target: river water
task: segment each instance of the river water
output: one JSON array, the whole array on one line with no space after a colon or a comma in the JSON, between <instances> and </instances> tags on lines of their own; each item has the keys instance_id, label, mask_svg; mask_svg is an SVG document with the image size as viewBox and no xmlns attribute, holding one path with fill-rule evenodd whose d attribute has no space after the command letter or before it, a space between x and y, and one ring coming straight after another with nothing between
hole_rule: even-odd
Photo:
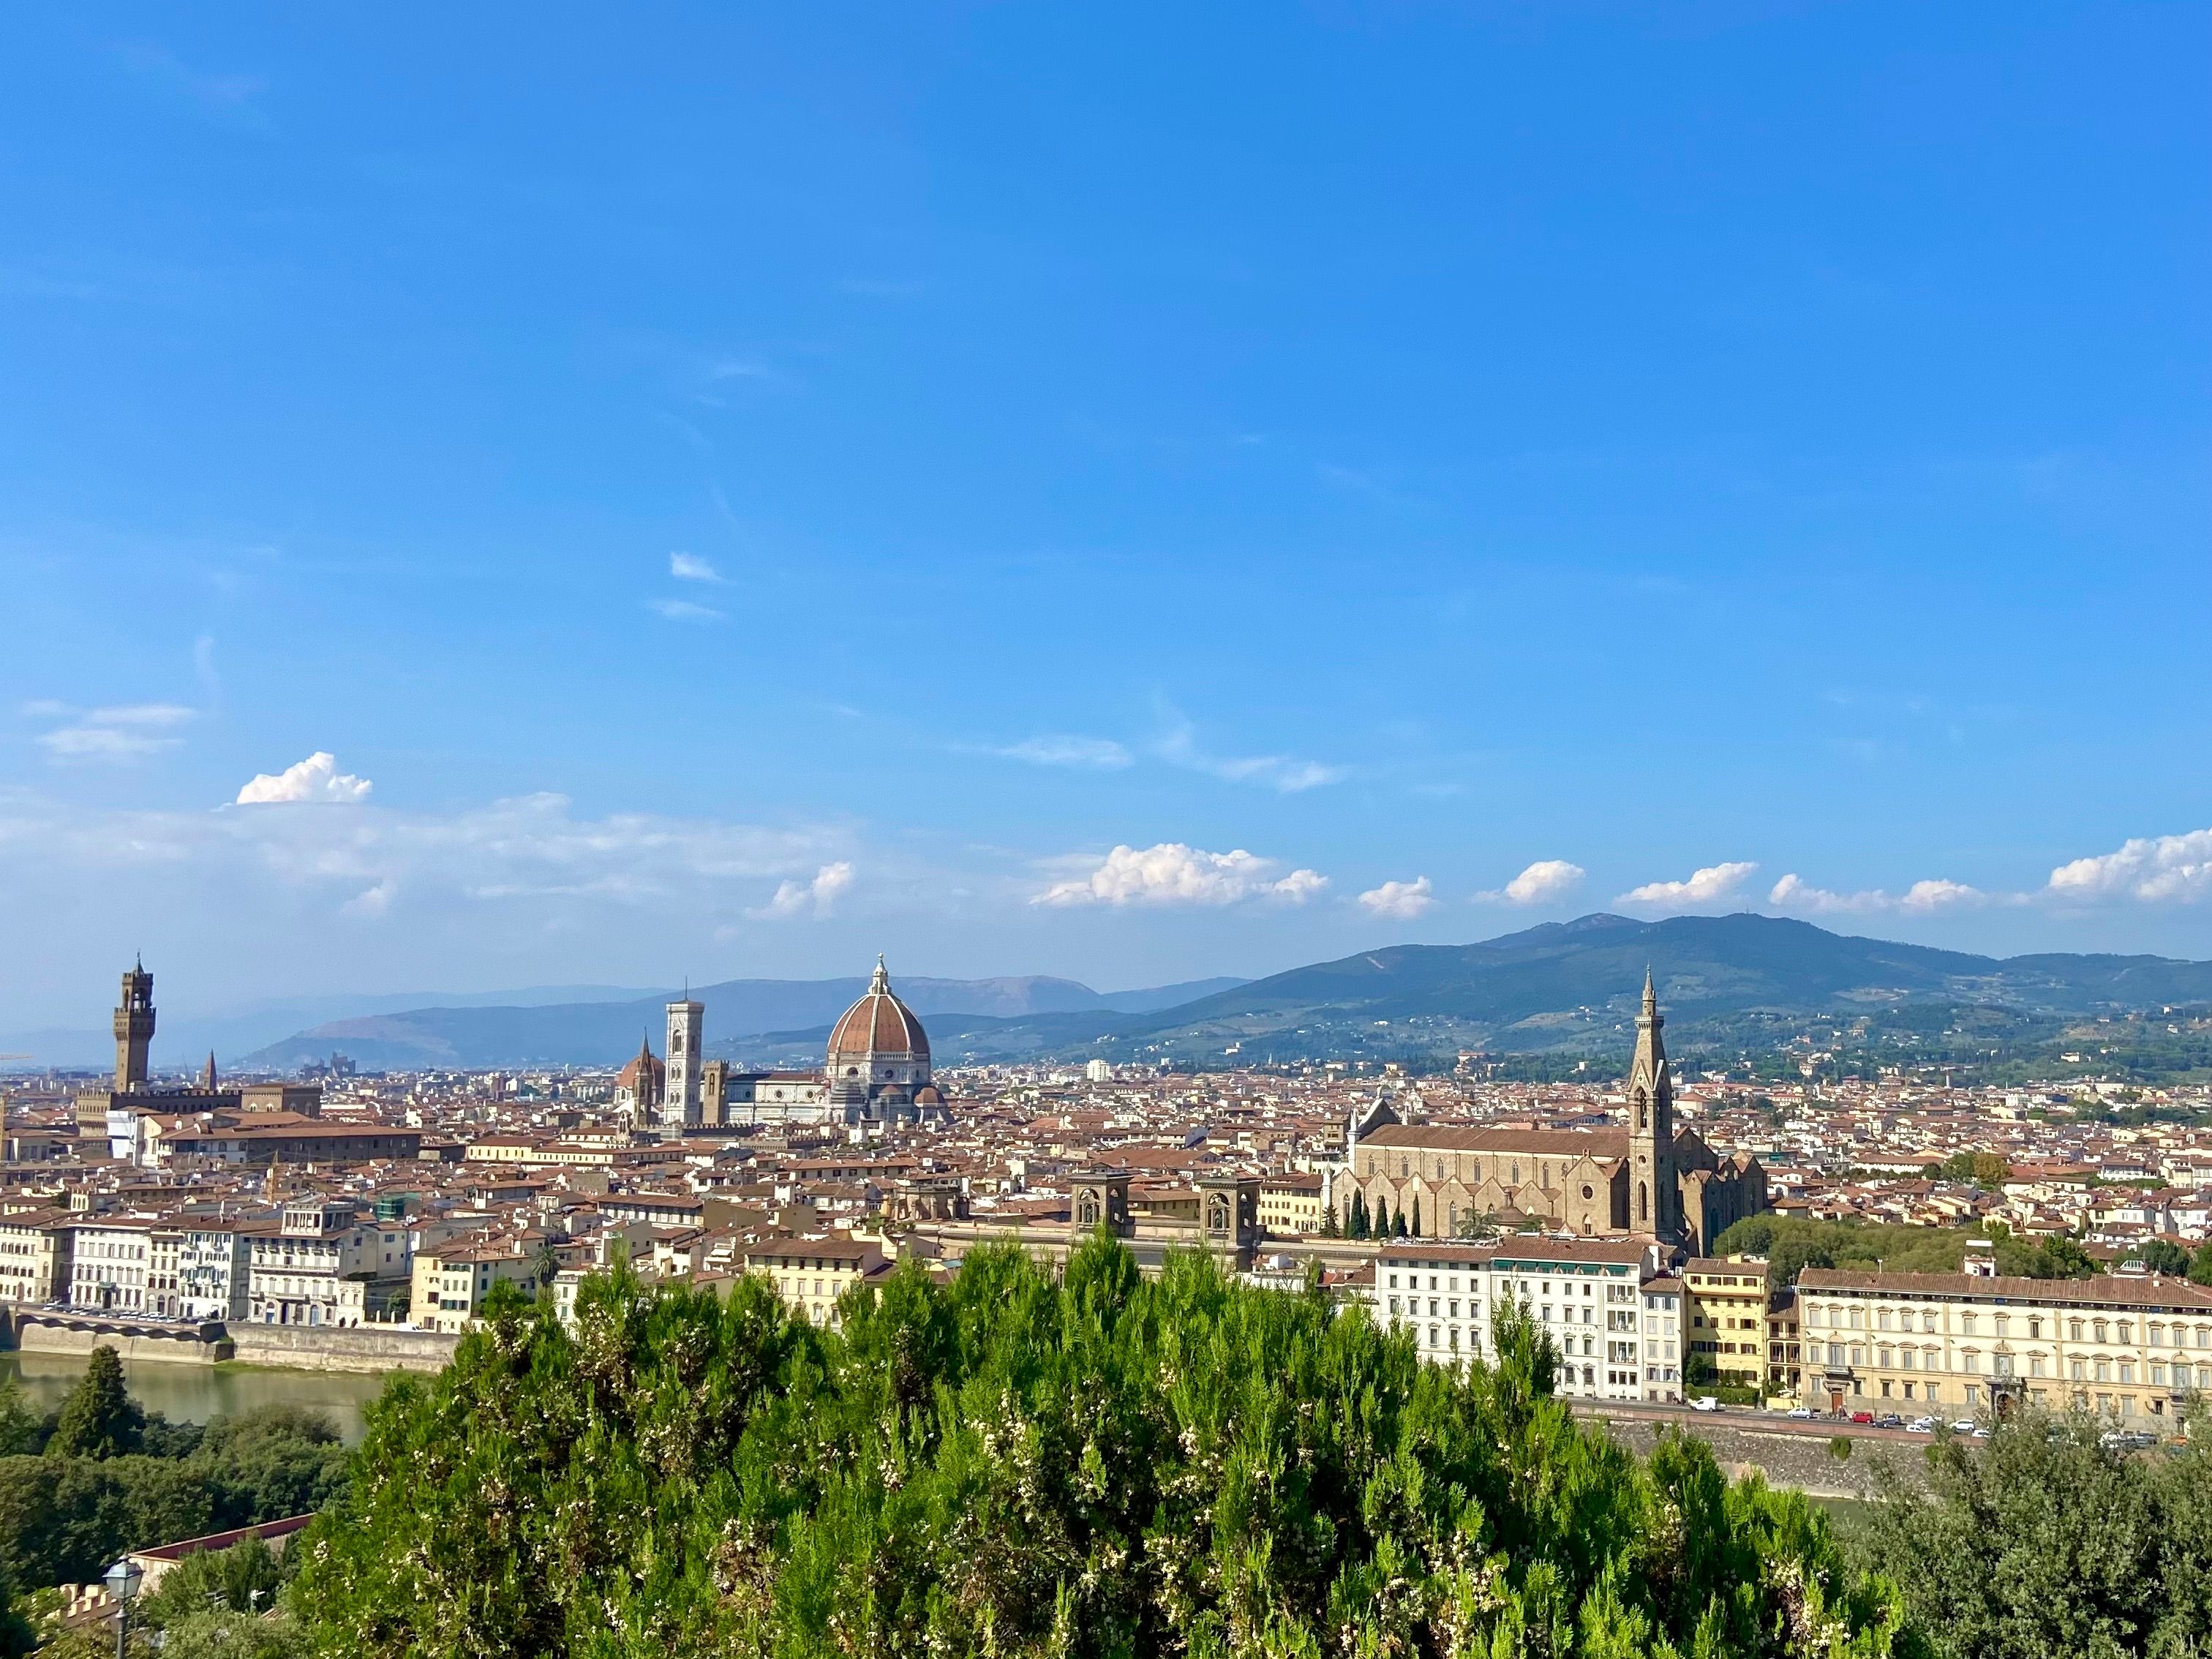
<instances>
[{"instance_id":1,"label":"river water","mask_svg":"<svg viewBox=\"0 0 2212 1659\"><path fill-rule=\"evenodd\" d=\"M362 1407L381 1395L385 1379L381 1376L288 1370L234 1364L191 1364L125 1359L124 1364L129 1393L146 1408L161 1412L172 1420L198 1422L272 1403L293 1404L321 1411L331 1419L348 1444L357 1443L362 1433ZM33 1408L42 1411L58 1405L85 1371L86 1356L53 1353L11 1352L0 1354L0 1377L20 1376Z\"/></svg>"}]
</instances>

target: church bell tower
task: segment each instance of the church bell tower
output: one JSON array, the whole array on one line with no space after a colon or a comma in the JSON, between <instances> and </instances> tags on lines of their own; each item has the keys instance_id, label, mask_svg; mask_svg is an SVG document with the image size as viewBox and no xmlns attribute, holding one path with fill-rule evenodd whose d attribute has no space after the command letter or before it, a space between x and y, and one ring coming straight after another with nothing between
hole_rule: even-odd
<instances>
[{"instance_id":1,"label":"church bell tower","mask_svg":"<svg viewBox=\"0 0 2212 1659\"><path fill-rule=\"evenodd\" d=\"M153 1000L153 976L139 961L122 975L120 1001L113 1014L113 1034L116 1044L114 1090L120 1094L143 1089L149 1076L149 1052L156 1019Z\"/></svg>"},{"instance_id":2,"label":"church bell tower","mask_svg":"<svg viewBox=\"0 0 2212 1659\"><path fill-rule=\"evenodd\" d=\"M1632 1234L1674 1243L1681 1239L1680 1183L1674 1166L1671 1075L1662 1035L1664 1021L1657 1008L1654 982L1649 968L1637 1023L1637 1042L1626 1087L1629 1112L1629 1228Z\"/></svg>"}]
</instances>

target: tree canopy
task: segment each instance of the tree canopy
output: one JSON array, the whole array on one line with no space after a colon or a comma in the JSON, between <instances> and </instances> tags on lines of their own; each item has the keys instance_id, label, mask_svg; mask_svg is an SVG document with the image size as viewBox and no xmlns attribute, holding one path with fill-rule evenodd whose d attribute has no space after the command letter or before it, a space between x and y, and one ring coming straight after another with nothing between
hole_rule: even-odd
<instances>
[{"instance_id":1,"label":"tree canopy","mask_svg":"<svg viewBox=\"0 0 2212 1659\"><path fill-rule=\"evenodd\" d=\"M1010 1247L977 1249L947 1281L912 1263L846 1299L841 1332L817 1331L750 1279L721 1298L678 1284L643 1288L623 1269L585 1284L572 1335L546 1307L505 1293L440 1376L398 1379L374 1408L344 1494L293 1547L302 1565L287 1602L312 1650L350 1658L732 1655L1268 1656L1693 1656L1917 1654L1893 1589L1848 1564L1802 1495L1725 1479L1702 1443L1670 1437L1641 1462L1551 1398L1551 1346L1524 1319L1499 1325L1500 1364L1462 1376L1420 1362L1410 1338L1334 1312L1324 1296L1244 1288L1200 1255L1173 1257L1158 1280L1141 1280L1127 1250L1101 1235L1054 1274Z\"/></svg>"}]
</instances>

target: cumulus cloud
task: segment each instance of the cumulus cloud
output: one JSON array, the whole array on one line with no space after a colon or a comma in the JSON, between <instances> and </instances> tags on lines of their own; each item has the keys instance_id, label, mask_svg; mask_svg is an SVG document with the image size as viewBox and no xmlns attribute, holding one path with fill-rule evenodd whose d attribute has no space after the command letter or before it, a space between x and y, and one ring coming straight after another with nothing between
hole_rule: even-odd
<instances>
[{"instance_id":1,"label":"cumulus cloud","mask_svg":"<svg viewBox=\"0 0 2212 1659\"><path fill-rule=\"evenodd\" d=\"M708 559L678 550L670 554L670 574L678 580L720 585L726 582Z\"/></svg>"},{"instance_id":2,"label":"cumulus cloud","mask_svg":"<svg viewBox=\"0 0 2212 1659\"><path fill-rule=\"evenodd\" d=\"M1521 906L1535 906L1559 902L1571 894L1585 878L1586 871L1568 860L1553 859L1533 862L1499 890L1486 890L1474 896L1478 902L1508 903Z\"/></svg>"},{"instance_id":3,"label":"cumulus cloud","mask_svg":"<svg viewBox=\"0 0 2212 1659\"><path fill-rule=\"evenodd\" d=\"M1121 844L1087 870L1053 884L1030 902L1055 906L1099 904L1192 905L1224 906L1255 898L1296 903L1305 902L1326 887L1328 879L1311 869L1295 869L1281 874L1281 861L1258 857L1243 849L1216 854L1179 843L1161 843L1141 850Z\"/></svg>"},{"instance_id":4,"label":"cumulus cloud","mask_svg":"<svg viewBox=\"0 0 2212 1659\"><path fill-rule=\"evenodd\" d=\"M852 862L842 860L823 865L808 882L787 878L781 883L768 904L747 914L760 919L783 919L806 914L819 915L829 914L835 900L852 885L855 872Z\"/></svg>"},{"instance_id":5,"label":"cumulus cloud","mask_svg":"<svg viewBox=\"0 0 2212 1659\"><path fill-rule=\"evenodd\" d=\"M339 907L342 914L360 919L378 920L386 915L398 889L392 880L386 878L362 891Z\"/></svg>"},{"instance_id":6,"label":"cumulus cloud","mask_svg":"<svg viewBox=\"0 0 2212 1659\"><path fill-rule=\"evenodd\" d=\"M1133 764L1133 758L1127 747L1115 740L1068 734L1045 734L991 751L1000 757L1036 765L1088 769L1121 769Z\"/></svg>"},{"instance_id":7,"label":"cumulus cloud","mask_svg":"<svg viewBox=\"0 0 2212 1659\"><path fill-rule=\"evenodd\" d=\"M175 732L197 717L197 711L185 706L161 703L133 704L74 711L62 704L44 701L26 706L24 713L36 719L65 720L64 724L39 735L35 741L57 762L83 763L128 763L180 745L182 739Z\"/></svg>"},{"instance_id":8,"label":"cumulus cloud","mask_svg":"<svg viewBox=\"0 0 2212 1659\"><path fill-rule=\"evenodd\" d=\"M1706 905L1723 902L1734 896L1745 881L1759 866L1753 861L1723 863L1698 869L1686 880L1651 882L1622 894L1617 902L1640 905Z\"/></svg>"},{"instance_id":9,"label":"cumulus cloud","mask_svg":"<svg viewBox=\"0 0 2212 1659\"><path fill-rule=\"evenodd\" d=\"M277 775L258 774L239 790L234 805L316 803L356 804L366 800L374 787L370 780L338 772L333 754L319 750Z\"/></svg>"},{"instance_id":10,"label":"cumulus cloud","mask_svg":"<svg viewBox=\"0 0 2212 1659\"><path fill-rule=\"evenodd\" d=\"M1991 896L1966 884L1942 878L1917 880L1900 896L1876 889L1845 893L1814 887L1793 872L1784 875L1771 888L1767 901L1771 907L1811 914L1864 913L1893 911L1925 914L1948 908L1990 902Z\"/></svg>"},{"instance_id":11,"label":"cumulus cloud","mask_svg":"<svg viewBox=\"0 0 2212 1659\"><path fill-rule=\"evenodd\" d=\"M682 622L717 622L726 619L724 611L689 600L661 599L653 599L646 601L647 608L665 619Z\"/></svg>"},{"instance_id":12,"label":"cumulus cloud","mask_svg":"<svg viewBox=\"0 0 2212 1659\"><path fill-rule=\"evenodd\" d=\"M1358 896L1358 902L1378 915L1399 919L1416 919L1435 905L1431 879L1425 875L1410 883L1389 880Z\"/></svg>"},{"instance_id":13,"label":"cumulus cloud","mask_svg":"<svg viewBox=\"0 0 2212 1659\"><path fill-rule=\"evenodd\" d=\"M2076 902L2121 898L2151 903L2191 903L2212 896L2212 828L2179 834L2129 840L2116 852L2075 860L2051 871L2045 891L2055 899Z\"/></svg>"},{"instance_id":14,"label":"cumulus cloud","mask_svg":"<svg viewBox=\"0 0 2212 1659\"><path fill-rule=\"evenodd\" d=\"M1272 788L1281 793L1295 793L1340 781L1347 775L1344 769L1312 760L1281 755L1220 756L1200 747L1194 728L1187 720L1173 720L1155 746L1155 753L1168 763L1225 781Z\"/></svg>"}]
</instances>

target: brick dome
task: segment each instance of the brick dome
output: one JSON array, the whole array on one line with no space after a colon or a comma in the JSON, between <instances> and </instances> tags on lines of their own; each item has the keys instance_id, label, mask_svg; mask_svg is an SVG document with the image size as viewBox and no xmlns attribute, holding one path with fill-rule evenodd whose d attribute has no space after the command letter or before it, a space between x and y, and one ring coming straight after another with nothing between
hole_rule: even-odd
<instances>
[{"instance_id":1,"label":"brick dome","mask_svg":"<svg viewBox=\"0 0 2212 1659\"><path fill-rule=\"evenodd\" d=\"M886 969L880 957L867 992L849 1008L833 1029L827 1049L832 1079L838 1075L841 1065L847 1061L929 1060L928 1039L918 1018L890 989Z\"/></svg>"}]
</instances>

